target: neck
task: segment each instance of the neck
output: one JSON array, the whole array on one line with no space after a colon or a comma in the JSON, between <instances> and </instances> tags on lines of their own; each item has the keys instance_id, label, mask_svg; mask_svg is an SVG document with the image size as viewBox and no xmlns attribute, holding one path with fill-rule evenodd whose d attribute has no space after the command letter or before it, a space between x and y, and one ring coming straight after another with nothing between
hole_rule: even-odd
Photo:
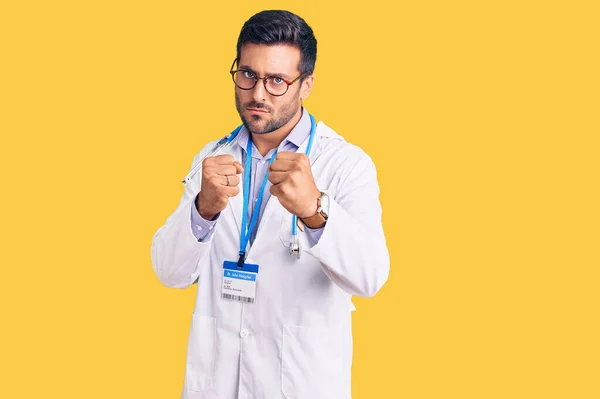
<instances>
[{"instance_id":1,"label":"neck","mask_svg":"<svg viewBox=\"0 0 600 399\"><path fill-rule=\"evenodd\" d=\"M278 147L300 120L302 116L302 110L301 106L294 116L287 123L276 130L266 134L259 134L251 133L252 140L255 146L262 156L264 156L271 150Z\"/></svg>"}]
</instances>

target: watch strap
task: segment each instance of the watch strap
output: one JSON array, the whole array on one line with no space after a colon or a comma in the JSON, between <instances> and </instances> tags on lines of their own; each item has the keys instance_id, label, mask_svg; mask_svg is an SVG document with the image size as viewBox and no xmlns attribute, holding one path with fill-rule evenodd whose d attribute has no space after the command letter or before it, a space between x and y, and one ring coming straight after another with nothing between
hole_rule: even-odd
<instances>
[{"instance_id":1,"label":"watch strap","mask_svg":"<svg viewBox=\"0 0 600 399\"><path fill-rule=\"evenodd\" d=\"M307 218L303 218L302 220L304 224L310 228L319 228L323 226L326 222L328 220L323 216L321 208L321 198L320 196L317 200L317 212L313 215ZM320 194L323 195L323 193Z\"/></svg>"},{"instance_id":2,"label":"watch strap","mask_svg":"<svg viewBox=\"0 0 600 399\"><path fill-rule=\"evenodd\" d=\"M326 220L320 212L317 212L316 214L307 218L303 218L302 220L305 225L310 228L318 228L325 224Z\"/></svg>"}]
</instances>

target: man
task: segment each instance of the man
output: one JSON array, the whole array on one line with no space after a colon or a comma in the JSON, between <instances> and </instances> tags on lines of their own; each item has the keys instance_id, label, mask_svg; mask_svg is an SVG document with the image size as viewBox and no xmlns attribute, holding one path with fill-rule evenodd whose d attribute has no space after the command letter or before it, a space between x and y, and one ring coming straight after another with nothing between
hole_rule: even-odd
<instances>
[{"instance_id":1,"label":"man","mask_svg":"<svg viewBox=\"0 0 600 399\"><path fill-rule=\"evenodd\" d=\"M243 126L229 146L217 156L206 156L216 142L207 144L195 158L192 165L202 162L202 170L189 180L179 206L154 236L151 251L154 270L162 283L169 287L186 288L197 282L197 298L189 335L183 399L272 399L276 398L345 399L351 397L352 334L351 329L352 295L367 297L375 295L386 281L389 273L389 258L382 226L376 169L370 157L321 122L316 124L301 104L313 88L313 73L316 57L316 40L311 29L302 18L285 11L263 11L250 18L243 26L237 44L237 57L232 67L236 104Z\"/></svg>"}]
</instances>

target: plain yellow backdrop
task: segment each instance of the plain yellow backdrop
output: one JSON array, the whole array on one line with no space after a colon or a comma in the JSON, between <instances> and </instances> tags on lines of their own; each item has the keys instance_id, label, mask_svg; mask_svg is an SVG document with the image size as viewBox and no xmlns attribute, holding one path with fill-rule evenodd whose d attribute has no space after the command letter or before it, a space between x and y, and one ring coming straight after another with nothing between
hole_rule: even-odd
<instances>
[{"instance_id":1,"label":"plain yellow backdrop","mask_svg":"<svg viewBox=\"0 0 600 399\"><path fill-rule=\"evenodd\" d=\"M153 273L150 260L151 237L177 205L183 188L180 183L194 156L206 142L225 135L239 124L228 70L235 55L236 40L244 20L262 9L285 8L300 14L313 27L319 44L314 91L305 104L309 111L372 156L378 168L384 226L392 260L389 281L374 299L355 298L353 399L392 398L600 398L599 195L599 12L593 1L372 1L359 3L315 1L214 2L188 1L61 1L4 1L0 7L0 171L1 175L0 278L0 398L178 398L181 391L188 333L195 291L163 288Z\"/></svg>"}]
</instances>

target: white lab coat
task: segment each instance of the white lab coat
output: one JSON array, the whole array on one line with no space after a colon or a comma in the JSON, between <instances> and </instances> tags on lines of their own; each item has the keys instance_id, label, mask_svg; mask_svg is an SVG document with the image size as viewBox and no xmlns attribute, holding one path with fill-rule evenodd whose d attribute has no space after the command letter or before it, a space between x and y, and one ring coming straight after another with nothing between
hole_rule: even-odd
<instances>
[{"instance_id":1,"label":"white lab coat","mask_svg":"<svg viewBox=\"0 0 600 399\"><path fill-rule=\"evenodd\" d=\"M188 182L178 207L153 237L151 253L153 268L161 282L168 287L185 288L197 281L197 296L188 343L183 399L351 399L352 333L351 329L352 295L367 297L374 296L387 280L389 271L389 256L382 226L376 169L370 157L359 148L349 143L320 121L317 127L315 140L310 157L312 172L318 188L331 196L329 219L317 244L312 247L305 233L298 231L303 251L300 260L289 255L292 217L273 195L266 205L254 243L247 253L246 263L259 264L255 304L243 304L221 298L224 260L237 261L238 257L243 201L243 193L231 199L226 209L221 213L212 238L204 243L197 241L191 231L191 208L200 189L201 172ZM225 151L241 162L241 146L234 145ZM194 165L216 142L211 142L193 160ZM305 152L308 138L297 151Z\"/></svg>"}]
</instances>

